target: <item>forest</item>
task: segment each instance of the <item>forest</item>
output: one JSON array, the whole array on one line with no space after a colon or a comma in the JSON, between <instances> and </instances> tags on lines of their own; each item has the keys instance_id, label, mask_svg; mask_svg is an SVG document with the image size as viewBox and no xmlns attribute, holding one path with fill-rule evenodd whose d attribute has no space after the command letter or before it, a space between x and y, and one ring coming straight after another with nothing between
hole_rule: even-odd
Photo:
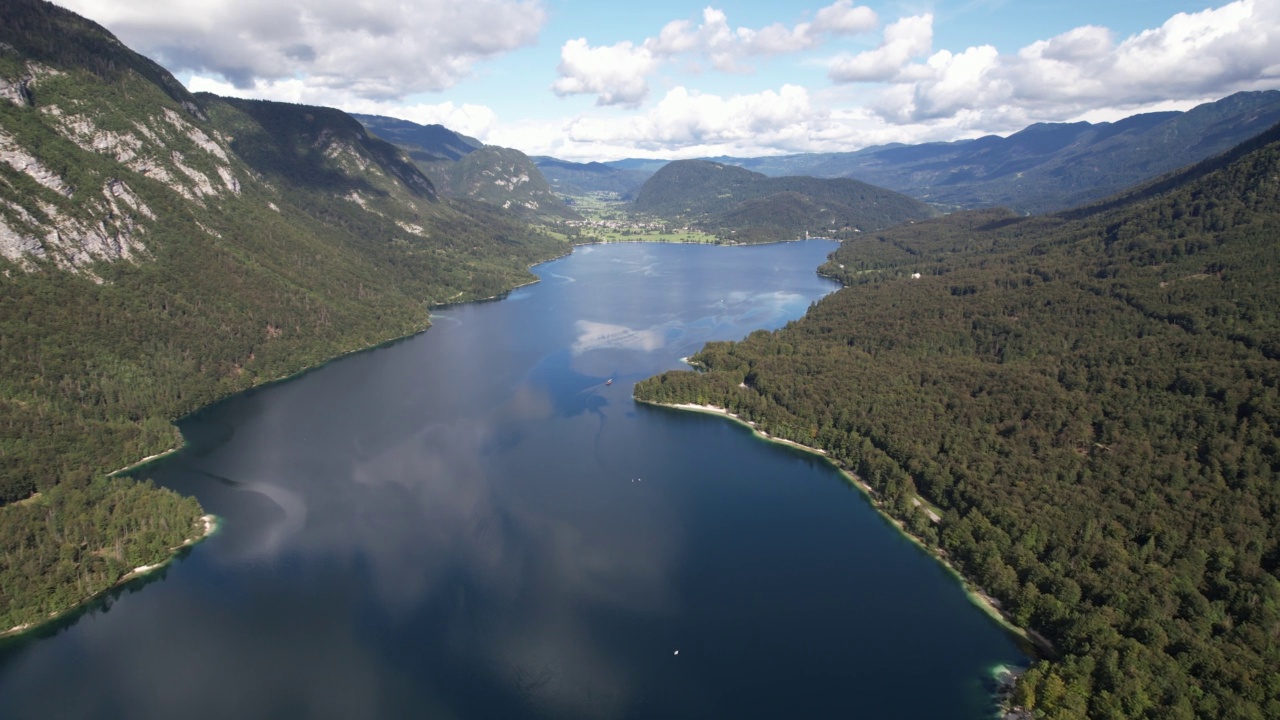
<instances>
[{"instance_id":1,"label":"forest","mask_svg":"<svg viewBox=\"0 0 1280 720\"><path fill-rule=\"evenodd\" d=\"M1019 681L1013 702L1040 718L1280 718L1280 284L1274 273L1280 262L1280 132L1279 127L1229 153L1091 206L1057 215L1025 218L1000 210L971 211L875 233L844 243L821 270L847 285L778 332L757 331L739 343L711 343L690 360L703 370L671 372L636 385L638 400L722 406L775 435L820 448L872 487L873 501L998 601L1010 619L1043 635L1054 646ZM942 511L936 525L915 502L919 497Z\"/></svg>"},{"instance_id":2,"label":"forest","mask_svg":"<svg viewBox=\"0 0 1280 720\"><path fill-rule=\"evenodd\" d=\"M5 560L0 566L0 598L7 600L0 608L0 631L45 620L112 587L135 568L163 563L171 557L175 549L205 534L199 503L167 490L158 490L148 484L99 478L84 485L62 484L26 501L4 508L4 533L0 534L0 548Z\"/></svg>"}]
</instances>

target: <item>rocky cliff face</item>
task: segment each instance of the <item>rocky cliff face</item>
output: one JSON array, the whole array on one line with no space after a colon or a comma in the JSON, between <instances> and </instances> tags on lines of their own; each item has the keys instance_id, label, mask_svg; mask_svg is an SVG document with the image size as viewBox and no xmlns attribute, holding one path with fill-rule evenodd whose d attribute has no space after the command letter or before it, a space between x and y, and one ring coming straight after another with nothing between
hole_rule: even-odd
<instances>
[{"instance_id":1,"label":"rocky cliff face","mask_svg":"<svg viewBox=\"0 0 1280 720\"><path fill-rule=\"evenodd\" d=\"M421 217L437 199L431 182L397 149L368 135L358 123L336 110L191 96L171 87L158 88L146 78L125 74L114 88L75 65L60 68L41 62L8 42L0 43L0 255L25 273L46 265L98 278L92 267L98 262L143 261L152 256L147 240L158 226L186 225L207 233L217 217L243 210L245 205L289 207L268 177L279 170L290 152L307 158L307 167L293 168L298 176L310 172L335 180L332 195L386 221L393 232L405 232L402 226ZM251 138L238 152L237 136ZM290 121L282 128L269 126L282 118ZM275 146L270 158L261 151L268 145Z\"/></svg>"},{"instance_id":2,"label":"rocky cliff face","mask_svg":"<svg viewBox=\"0 0 1280 720\"><path fill-rule=\"evenodd\" d=\"M0 159L12 172L0 177L0 255L29 270L34 260L49 260L63 269L85 272L91 263L101 260L129 260L146 251L139 239L144 227L140 224L155 219L155 214L124 181L118 178L106 178L87 187L76 187L25 148L19 139L9 132L0 129Z\"/></svg>"}]
</instances>

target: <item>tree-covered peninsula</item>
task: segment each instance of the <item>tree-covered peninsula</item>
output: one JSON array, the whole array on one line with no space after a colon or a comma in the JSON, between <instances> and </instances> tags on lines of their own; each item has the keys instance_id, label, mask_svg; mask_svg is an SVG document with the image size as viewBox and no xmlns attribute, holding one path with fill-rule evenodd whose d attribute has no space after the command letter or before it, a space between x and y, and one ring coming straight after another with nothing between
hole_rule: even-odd
<instances>
[{"instance_id":1,"label":"tree-covered peninsula","mask_svg":"<svg viewBox=\"0 0 1280 720\"><path fill-rule=\"evenodd\" d=\"M1274 271L1280 264L1280 131L1279 127L1232 152L1090 207L1054 216L1022 218L1003 211L973 211L872 234L844 244L821 270L848 285L778 332L757 332L740 342L711 344L691 359L706 371L668 373L638 384L636 397L650 402L711 404L725 408L772 434L820 448L871 486L874 500L1000 602L1011 619L1048 637L1056 652L1023 675L1014 700L1040 718L1280 718L1280 283ZM915 501L919 497L942 511L938 524Z\"/></svg>"}]
</instances>

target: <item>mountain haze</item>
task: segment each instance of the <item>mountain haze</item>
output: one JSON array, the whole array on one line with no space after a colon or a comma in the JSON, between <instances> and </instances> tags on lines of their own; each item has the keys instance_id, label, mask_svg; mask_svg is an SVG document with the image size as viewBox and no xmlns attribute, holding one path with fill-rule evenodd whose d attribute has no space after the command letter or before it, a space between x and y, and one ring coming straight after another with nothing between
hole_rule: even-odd
<instances>
[{"instance_id":1,"label":"mountain haze","mask_svg":"<svg viewBox=\"0 0 1280 720\"><path fill-rule=\"evenodd\" d=\"M849 153L809 154L749 159L717 158L721 162L738 165L769 175L811 175L819 177L850 177L901 192L944 208L1009 207L1018 212L1044 212L1062 210L1101 198L1164 173L1221 153L1280 122L1280 91L1242 92L1186 111L1140 114L1111 123L1039 123L1007 137L991 136L959 142L880 146Z\"/></svg>"}]
</instances>

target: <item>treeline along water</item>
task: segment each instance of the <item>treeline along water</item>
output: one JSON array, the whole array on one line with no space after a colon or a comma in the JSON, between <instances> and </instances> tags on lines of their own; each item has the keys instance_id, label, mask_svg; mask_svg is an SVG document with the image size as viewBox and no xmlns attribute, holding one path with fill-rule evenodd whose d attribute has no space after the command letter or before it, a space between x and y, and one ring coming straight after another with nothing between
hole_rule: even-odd
<instances>
[{"instance_id":1,"label":"treeline along water","mask_svg":"<svg viewBox=\"0 0 1280 720\"><path fill-rule=\"evenodd\" d=\"M743 427L712 417L637 405L630 399L633 382L679 365L706 342L782 326L835 287L813 273L834 244L809 242L743 248L648 245L590 246L536 269L544 280L501 301L442 309L428 332L389 347L350 356L294 380L224 401L181 422L190 446L148 471L159 483L195 497L225 525L142 591L117 593L68 624L0 645L0 715L9 718L335 717L585 718L776 717L981 718L991 712L989 669L1025 659L1012 640L965 597L956 580L878 517L861 496L821 459L753 438Z\"/></svg>"}]
</instances>

